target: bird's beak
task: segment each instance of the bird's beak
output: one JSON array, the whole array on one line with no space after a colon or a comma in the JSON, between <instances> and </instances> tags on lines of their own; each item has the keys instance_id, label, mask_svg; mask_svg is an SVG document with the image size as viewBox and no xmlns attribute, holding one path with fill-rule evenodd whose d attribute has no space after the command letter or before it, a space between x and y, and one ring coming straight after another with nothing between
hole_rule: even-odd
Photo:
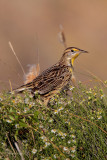
<instances>
[{"instance_id":1,"label":"bird's beak","mask_svg":"<svg viewBox=\"0 0 107 160\"><path fill-rule=\"evenodd\" d=\"M88 51L82 50L81 49L80 53L90 53Z\"/></svg>"}]
</instances>

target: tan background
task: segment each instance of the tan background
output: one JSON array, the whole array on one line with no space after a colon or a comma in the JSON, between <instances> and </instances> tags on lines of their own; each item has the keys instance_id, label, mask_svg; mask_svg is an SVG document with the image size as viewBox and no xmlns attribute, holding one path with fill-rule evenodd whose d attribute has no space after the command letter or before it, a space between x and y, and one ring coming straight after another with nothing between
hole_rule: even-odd
<instances>
[{"instance_id":1,"label":"tan background","mask_svg":"<svg viewBox=\"0 0 107 160\"><path fill-rule=\"evenodd\" d=\"M0 0L0 89L4 89L9 87L9 79L11 80L13 88L23 83L23 74L17 61L8 45L8 41L11 41L15 51L21 62L26 72L28 71L27 64L33 64L37 63L37 48L39 45L39 59L41 70L42 71L53 64L56 63L61 56L64 48L58 41L59 24L63 25L67 41L67 46L75 46L86 50L91 53L86 55L81 55L75 62L75 69L77 80L86 81L92 79L89 73L86 72L87 69L103 80L107 80L107 16L107 0ZM38 42L37 39L37 34L38 36Z\"/></svg>"}]
</instances>

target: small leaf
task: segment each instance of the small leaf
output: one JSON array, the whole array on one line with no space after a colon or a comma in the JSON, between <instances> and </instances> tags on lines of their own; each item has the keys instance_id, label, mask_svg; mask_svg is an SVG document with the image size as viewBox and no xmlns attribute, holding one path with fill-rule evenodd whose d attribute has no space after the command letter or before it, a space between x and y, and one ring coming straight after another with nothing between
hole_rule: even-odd
<instances>
[{"instance_id":1,"label":"small leaf","mask_svg":"<svg viewBox=\"0 0 107 160\"><path fill-rule=\"evenodd\" d=\"M13 110L14 109L10 108L10 112L13 112Z\"/></svg>"},{"instance_id":2,"label":"small leaf","mask_svg":"<svg viewBox=\"0 0 107 160\"><path fill-rule=\"evenodd\" d=\"M36 110L34 113L34 118L37 119L39 114L38 110L37 112Z\"/></svg>"},{"instance_id":3,"label":"small leaf","mask_svg":"<svg viewBox=\"0 0 107 160\"><path fill-rule=\"evenodd\" d=\"M15 120L13 116L9 115L9 118L14 121Z\"/></svg>"},{"instance_id":4,"label":"small leaf","mask_svg":"<svg viewBox=\"0 0 107 160\"><path fill-rule=\"evenodd\" d=\"M28 125L27 124L23 122L19 122L19 125L22 127L28 127Z\"/></svg>"}]
</instances>

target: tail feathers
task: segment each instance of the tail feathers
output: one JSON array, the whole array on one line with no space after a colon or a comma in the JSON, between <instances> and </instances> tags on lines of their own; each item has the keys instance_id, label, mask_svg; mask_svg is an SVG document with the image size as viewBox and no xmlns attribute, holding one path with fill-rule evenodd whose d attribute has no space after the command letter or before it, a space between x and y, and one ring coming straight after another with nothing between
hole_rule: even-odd
<instances>
[{"instance_id":1,"label":"tail feathers","mask_svg":"<svg viewBox=\"0 0 107 160\"><path fill-rule=\"evenodd\" d=\"M26 85L23 85L15 89L14 89L10 92L8 93L21 93L26 90L32 90L33 86L28 84L24 84Z\"/></svg>"},{"instance_id":2,"label":"tail feathers","mask_svg":"<svg viewBox=\"0 0 107 160\"><path fill-rule=\"evenodd\" d=\"M18 93L20 93L27 89L26 86L22 86L18 88L13 90L13 92Z\"/></svg>"},{"instance_id":3,"label":"tail feathers","mask_svg":"<svg viewBox=\"0 0 107 160\"><path fill-rule=\"evenodd\" d=\"M17 88L12 90L13 91L9 93L11 93L13 92L14 93L21 93L27 89L26 85L22 85L24 86L21 86Z\"/></svg>"}]
</instances>

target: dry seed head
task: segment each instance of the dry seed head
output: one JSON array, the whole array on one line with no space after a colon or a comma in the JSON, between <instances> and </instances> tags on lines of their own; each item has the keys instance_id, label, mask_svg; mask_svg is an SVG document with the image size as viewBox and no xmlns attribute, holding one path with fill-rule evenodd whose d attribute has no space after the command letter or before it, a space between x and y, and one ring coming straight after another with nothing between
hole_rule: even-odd
<instances>
[{"instance_id":1,"label":"dry seed head","mask_svg":"<svg viewBox=\"0 0 107 160\"><path fill-rule=\"evenodd\" d=\"M13 53L16 58L16 59L20 66L24 75L25 75L25 72L23 67L20 61L15 52L11 42L10 41L8 42L11 49Z\"/></svg>"},{"instance_id":2,"label":"dry seed head","mask_svg":"<svg viewBox=\"0 0 107 160\"><path fill-rule=\"evenodd\" d=\"M62 43L66 49L66 46L67 48L65 35L64 33L63 26L61 25L59 25L60 31L58 34L58 36L60 43Z\"/></svg>"}]
</instances>

